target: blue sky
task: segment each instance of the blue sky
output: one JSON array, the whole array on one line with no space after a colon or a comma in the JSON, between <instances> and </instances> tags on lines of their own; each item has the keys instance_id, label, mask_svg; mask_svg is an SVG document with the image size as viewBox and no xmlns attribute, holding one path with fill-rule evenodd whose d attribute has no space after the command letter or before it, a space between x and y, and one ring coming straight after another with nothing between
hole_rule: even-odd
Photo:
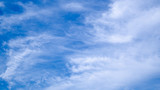
<instances>
[{"instance_id":1,"label":"blue sky","mask_svg":"<svg viewBox=\"0 0 160 90\"><path fill-rule=\"evenodd\" d=\"M160 34L160 0L1 0L0 3L0 90L36 90L34 89L43 90L160 90Z\"/></svg>"}]
</instances>

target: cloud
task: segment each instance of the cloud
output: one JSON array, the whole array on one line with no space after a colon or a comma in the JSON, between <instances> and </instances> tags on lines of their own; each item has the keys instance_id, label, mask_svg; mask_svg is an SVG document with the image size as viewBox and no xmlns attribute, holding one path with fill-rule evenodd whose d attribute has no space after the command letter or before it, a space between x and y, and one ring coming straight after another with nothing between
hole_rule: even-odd
<instances>
[{"instance_id":1,"label":"cloud","mask_svg":"<svg viewBox=\"0 0 160 90\"><path fill-rule=\"evenodd\" d=\"M19 3L22 7L26 9L23 13L9 16L2 16L2 21L1 26L4 28L10 27L15 24L20 25L25 25L29 24L28 20L35 20L46 21L48 26L42 26L42 24L35 25L31 26L32 32L26 31L27 33L23 36L19 36L15 38L11 39L6 42L8 48L6 52L7 56L7 61L6 68L5 72L0 75L4 80L8 81L11 89L33 89L58 90L104 90L135 89L131 87L142 81L151 78L160 73L159 70L160 61L159 52L160 47L159 43L160 37L159 27L160 21L160 9L158 0L133 0L135 1L127 0L112 0L109 6L103 7L102 10L95 8L94 5L89 6L89 3L97 2L95 0L92 2L72 2L64 3L58 2L59 7L57 8L49 6L44 8L37 6L32 3L26 4ZM72 12L77 12L81 15L83 14L84 18L85 18L84 22L79 21L77 22L83 24L67 23L64 21L59 21L63 15L58 15L63 13L66 9L65 13ZM91 8L93 9L88 9L85 14L78 11L82 11L87 8ZM107 1L103 1L100 5L104 6L104 3L108 3ZM60 28L54 27L60 23ZM21 27L25 30L30 27ZM52 21L57 17L58 21ZM60 32L60 36L56 34ZM40 29L41 31L37 30Z\"/></svg>"},{"instance_id":2,"label":"cloud","mask_svg":"<svg viewBox=\"0 0 160 90\"><path fill-rule=\"evenodd\" d=\"M68 3L64 5L63 3L63 8L68 11L81 11L85 10L85 6L84 8L83 4L75 2L70 2L72 3Z\"/></svg>"},{"instance_id":3,"label":"cloud","mask_svg":"<svg viewBox=\"0 0 160 90\"><path fill-rule=\"evenodd\" d=\"M89 45L94 45L95 47L81 51L80 53L76 53L68 57L70 62L72 66L71 68L72 74L68 79L59 83L55 85L51 85L47 90L88 90L103 90L110 89L108 90L130 89L134 89L134 85L140 81L146 80L150 78L159 73L160 58L159 55L159 34L160 36L159 29L160 29L159 24L160 8L156 0L139 1L137 0L132 1L128 0L114 0L112 4L110 4L110 9L106 11L98 13L94 15L89 15L86 19L86 23L94 27L89 29L89 32L91 36L89 39L90 41Z\"/></svg>"},{"instance_id":4,"label":"cloud","mask_svg":"<svg viewBox=\"0 0 160 90\"><path fill-rule=\"evenodd\" d=\"M0 2L0 7L4 7L5 6L3 2Z\"/></svg>"},{"instance_id":5,"label":"cloud","mask_svg":"<svg viewBox=\"0 0 160 90\"><path fill-rule=\"evenodd\" d=\"M19 86L24 86L25 89L29 88L31 89L36 87L39 88L44 88L41 86L43 83L43 86L47 85L48 82L57 78L61 75L65 74L65 66L65 60L56 60L61 58L54 58L59 54L64 53L66 49L63 46L65 43L63 39L63 38L58 37L54 37L46 33L43 34L39 35L28 36L24 38L20 38L14 39L9 41L8 46L9 46L9 50L7 51L8 55L8 61L6 65L6 69L5 72L1 74L1 78L9 82L10 86L13 90L14 86L16 86L16 82L21 83ZM34 84L34 86L29 86L32 84ZM64 65L60 67L58 65ZM48 64L48 63L53 63L49 65ZM63 70L63 74L62 72Z\"/></svg>"},{"instance_id":6,"label":"cloud","mask_svg":"<svg viewBox=\"0 0 160 90\"><path fill-rule=\"evenodd\" d=\"M138 35L138 33L141 33L145 31L152 30L151 27L155 28L154 27L160 22L157 20L159 13L159 7L155 5L156 6L150 5L147 1L146 3L148 8L144 8L147 6L142 4L144 3L137 1L133 1L133 2L126 0L123 1L116 1L112 4L110 6L112 7L108 10L110 11L103 12L102 14L98 14L98 16L92 17L87 18L87 22L91 23L94 27L95 37L97 39L93 39L96 41L107 42L111 42L116 43L116 39L119 38L119 40L117 40L117 43L124 42L129 42L136 38L136 35ZM121 15L117 14L115 14L119 12L123 13ZM95 19L93 18L98 17ZM126 10L123 10L124 9ZM133 12L130 12L131 11ZM101 18L98 18L99 17ZM151 18L148 18L149 17ZM153 25L155 26L152 26Z\"/></svg>"},{"instance_id":7,"label":"cloud","mask_svg":"<svg viewBox=\"0 0 160 90\"><path fill-rule=\"evenodd\" d=\"M2 30L12 30L13 28L13 26L18 25L24 25L24 22L28 20L35 19L42 20L42 16L43 17L43 21L44 21L48 20L46 18L50 16L51 16L51 15L53 12L54 11L52 7L51 9L46 8L44 9L43 7L43 9L37 6L32 3L28 3L24 4L19 2L15 3L20 6L24 9L24 12L17 14L6 15L0 16L1 20L0 26L3 28L0 29L2 34L4 32L6 32Z\"/></svg>"}]
</instances>

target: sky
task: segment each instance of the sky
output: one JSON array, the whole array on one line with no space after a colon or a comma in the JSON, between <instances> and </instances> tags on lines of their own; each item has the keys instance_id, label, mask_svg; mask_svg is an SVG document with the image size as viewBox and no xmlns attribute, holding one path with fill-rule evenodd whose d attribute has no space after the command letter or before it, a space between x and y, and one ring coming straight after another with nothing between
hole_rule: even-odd
<instances>
[{"instance_id":1,"label":"sky","mask_svg":"<svg viewBox=\"0 0 160 90\"><path fill-rule=\"evenodd\" d=\"M159 90L160 88L160 0L0 0L0 90Z\"/></svg>"}]
</instances>

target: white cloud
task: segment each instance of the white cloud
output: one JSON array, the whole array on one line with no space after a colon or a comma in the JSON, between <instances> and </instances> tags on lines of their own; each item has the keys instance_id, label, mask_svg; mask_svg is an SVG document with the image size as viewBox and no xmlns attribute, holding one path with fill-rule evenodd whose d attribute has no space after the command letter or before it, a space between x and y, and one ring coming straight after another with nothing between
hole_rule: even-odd
<instances>
[{"instance_id":1,"label":"white cloud","mask_svg":"<svg viewBox=\"0 0 160 90\"><path fill-rule=\"evenodd\" d=\"M48 20L45 18L52 15L50 14L53 14L53 10L54 12L53 8L43 8L43 9L37 6L32 3L23 4L21 3L16 3L23 7L24 11L23 13L19 14L13 14L9 16L0 16L1 20L0 26L1 28L1 33L3 33L2 29L3 30L4 29L8 30L12 30L12 28L11 28L13 25L24 24L23 22L30 19L37 18L38 20L42 20L44 21Z\"/></svg>"},{"instance_id":2,"label":"white cloud","mask_svg":"<svg viewBox=\"0 0 160 90\"><path fill-rule=\"evenodd\" d=\"M94 14L86 16L86 20L85 24L93 26L94 27L84 27L85 29L91 31L84 31L83 33L89 33L89 37L85 39L80 39L87 43L89 48L84 50L78 50L73 54L68 57L68 61L71 65L70 69L71 75L62 77L56 76L53 69L49 70L49 69L42 70L43 66L42 68L31 67L39 63L41 63L49 61L46 59L41 59L41 55L53 56L57 53L67 49L63 46L66 42L66 37L61 38L46 34L41 35L29 36L12 40L8 43L9 47L7 68L5 72L1 76L3 79L8 80L11 84L13 80L20 83L27 84L26 87L32 87L26 82L35 81L37 86L44 83L42 82L47 82L50 86L45 89L50 90L110 90L125 89L138 82L153 76L159 72L160 65L159 48L160 22L160 7L157 5L156 0L133 0L135 1L127 0L113 0L113 3L110 4L110 9L106 11L97 13L98 11ZM20 22L29 18L35 17L39 17L43 20L43 15L48 15L52 10L49 9L45 10L45 9L38 11L38 9L33 10L27 7L27 11L20 15L14 15L10 17L4 17L2 25L3 26L16 23L16 19L19 23ZM79 11L84 10L83 4L79 3L67 3L63 8L70 11ZM73 38L71 33L69 37ZM79 35L76 33L75 37ZM50 66L50 63L46 64Z\"/></svg>"},{"instance_id":3,"label":"white cloud","mask_svg":"<svg viewBox=\"0 0 160 90\"><path fill-rule=\"evenodd\" d=\"M27 57L32 57L30 56L34 53L37 53L41 51L37 50L39 46L44 43L44 41L40 41L40 39L47 38L42 36L44 35L37 37L30 37L23 39L19 39L10 41L9 43L9 47L11 48L8 52L9 60L7 64L7 68L5 72L6 73L4 73L0 76L4 78L5 79L9 79L9 81L12 77L13 79L12 75L16 74L16 69L18 69L18 67L19 67L21 63L25 61L24 59ZM14 49L17 48L16 50ZM29 44L26 44L27 43Z\"/></svg>"},{"instance_id":4,"label":"white cloud","mask_svg":"<svg viewBox=\"0 0 160 90\"><path fill-rule=\"evenodd\" d=\"M132 37L123 35L115 35L108 37L108 41L112 43L123 43L131 41Z\"/></svg>"},{"instance_id":5,"label":"white cloud","mask_svg":"<svg viewBox=\"0 0 160 90\"><path fill-rule=\"evenodd\" d=\"M38 35L28 36L24 38L19 38L11 40L10 41L8 44L9 48L8 52L8 61L6 65L6 69L5 72L0 75L0 77L9 82L10 86L11 87L17 84L14 83L19 82L17 83L21 83L21 85L25 85L25 88L33 88L37 87L42 88L40 85L43 83L44 85L48 83L50 80L54 80L54 79L59 77L57 76L56 78L57 71L56 73L55 68L52 68L48 69L45 67L38 67L35 65L41 65L39 64L47 63L52 61L53 64L54 60L49 59L45 59L42 57L46 55L49 57L54 57L54 54L59 52L61 51L65 51L65 48L63 48L63 44L65 44L64 40L63 39L59 37L55 37L50 35L46 33L41 33L41 35ZM30 86L29 82L34 82L34 86ZM15 82L13 81L17 81ZM49 48L51 49L48 49Z\"/></svg>"},{"instance_id":6,"label":"white cloud","mask_svg":"<svg viewBox=\"0 0 160 90\"><path fill-rule=\"evenodd\" d=\"M70 3L68 3L64 5L64 3L62 7L66 10L69 11L81 11L85 10L85 8L82 3L72 2Z\"/></svg>"},{"instance_id":7,"label":"white cloud","mask_svg":"<svg viewBox=\"0 0 160 90\"><path fill-rule=\"evenodd\" d=\"M95 37L94 41L99 42L107 42L112 43L113 40L113 43L124 43L129 42L136 38L139 33L142 33L153 29L150 29L156 27L159 23L159 17L158 17L160 13L159 11L160 7L151 5L147 2L149 2L149 0L146 2L145 1L146 5L141 2L134 0L136 1L131 1L125 0L123 1L116 1L112 4L110 6L112 7L108 10L110 11L103 12L102 14L98 14L98 16L94 16L90 17L87 18L87 22L93 25L94 29L94 33L93 34ZM122 14L123 15L116 14L117 16L113 15L117 12L117 8L119 13L120 11ZM123 8L125 8L125 13L123 9ZM147 8L146 6L147 4ZM115 7L116 9L114 9ZM118 6L120 7L117 7ZM131 11L133 12L130 12Z\"/></svg>"},{"instance_id":8,"label":"white cloud","mask_svg":"<svg viewBox=\"0 0 160 90\"><path fill-rule=\"evenodd\" d=\"M90 45L95 45L95 47L81 51L81 53L77 53L69 57L70 62L72 65L72 73L71 77L66 80L51 86L46 89L49 90L104 90L108 90L131 89L130 86L134 85L140 81L142 81L154 76L156 74L160 73L159 70L160 60L159 53L160 45L159 41L160 29L159 25L160 7L157 5L156 0L140 0L142 1L136 0L133 1L129 0L114 0L112 4L110 5L110 9L101 13L98 13L94 15L89 15L86 20L86 22L94 27L89 29L89 33L94 36L89 38L91 41Z\"/></svg>"}]
</instances>

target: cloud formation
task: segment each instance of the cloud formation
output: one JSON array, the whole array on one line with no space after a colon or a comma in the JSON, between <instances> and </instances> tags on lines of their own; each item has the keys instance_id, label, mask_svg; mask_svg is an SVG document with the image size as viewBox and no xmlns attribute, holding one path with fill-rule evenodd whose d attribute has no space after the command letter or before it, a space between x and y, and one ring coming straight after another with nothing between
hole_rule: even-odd
<instances>
[{"instance_id":1,"label":"cloud formation","mask_svg":"<svg viewBox=\"0 0 160 90\"><path fill-rule=\"evenodd\" d=\"M90 16L86 18L86 23L90 24L94 27L89 29L90 34L94 36L90 38L90 44L95 45L95 47L83 51L74 55L70 56L70 61L73 65L71 69L72 71L72 76L65 83L61 83L60 86L54 85L48 88L48 90L53 90L51 89L60 90L67 90L71 89L78 90L104 90L108 89L111 90L128 89L126 90L134 89L134 85L139 82L150 78L159 73L159 66L160 62L159 51L159 32L160 26L159 28L160 21L159 23L160 9L159 4L156 3L159 1L154 0L140 1L136 0L132 1L128 0L114 0L110 6L109 10L94 15L90 15Z\"/></svg>"},{"instance_id":2,"label":"cloud formation","mask_svg":"<svg viewBox=\"0 0 160 90\"><path fill-rule=\"evenodd\" d=\"M13 29L13 25L20 25L20 29L14 29L15 33L18 32L22 29L24 35L19 35L2 43L8 47L5 49L6 57L6 68L0 77L8 82L10 89L32 89L57 90L119 90L123 89L128 90L136 89L134 86L145 80L155 77L160 74L159 70L160 66L159 46L160 36L159 26L160 24L160 2L157 0L133 0L135 1L125 0L99 1L95 0L91 1L70 1L66 2L62 0L55 5L52 3L48 5L47 0L43 2L44 7L39 6L34 3L18 3L25 9L22 13L5 16L0 16L2 19L0 25L2 27L0 30L7 29L10 33L9 29ZM95 6L97 2L100 7ZM93 5L89 5L90 2ZM4 33L0 34L4 36Z\"/></svg>"}]
</instances>

